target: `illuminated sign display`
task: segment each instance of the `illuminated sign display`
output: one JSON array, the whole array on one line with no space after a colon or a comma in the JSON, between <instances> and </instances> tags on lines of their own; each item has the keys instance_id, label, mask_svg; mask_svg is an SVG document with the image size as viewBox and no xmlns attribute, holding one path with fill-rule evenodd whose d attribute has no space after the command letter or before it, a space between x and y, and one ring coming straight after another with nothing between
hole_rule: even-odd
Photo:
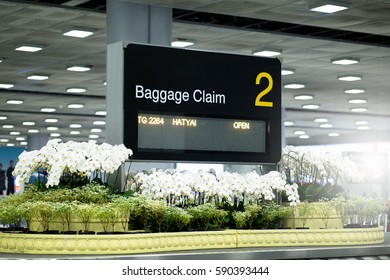
<instances>
[{"instance_id":1,"label":"illuminated sign display","mask_svg":"<svg viewBox=\"0 0 390 280\"><path fill-rule=\"evenodd\" d=\"M280 159L281 147L281 63L276 59L178 49L145 45L130 44L125 48L124 95L124 144L134 150L134 160L194 161L256 163L275 163Z\"/></svg>"}]
</instances>

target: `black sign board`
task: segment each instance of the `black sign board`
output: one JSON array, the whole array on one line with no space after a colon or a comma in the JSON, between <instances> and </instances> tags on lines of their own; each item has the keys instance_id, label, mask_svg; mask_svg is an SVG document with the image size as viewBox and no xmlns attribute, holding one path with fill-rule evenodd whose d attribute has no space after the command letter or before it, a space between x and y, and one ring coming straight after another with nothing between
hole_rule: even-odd
<instances>
[{"instance_id":1,"label":"black sign board","mask_svg":"<svg viewBox=\"0 0 390 280\"><path fill-rule=\"evenodd\" d=\"M133 149L135 160L196 161L255 163L275 163L280 160L281 148L281 66L279 60L249 56L197 51L133 44L129 44L124 51L124 144Z\"/></svg>"}]
</instances>

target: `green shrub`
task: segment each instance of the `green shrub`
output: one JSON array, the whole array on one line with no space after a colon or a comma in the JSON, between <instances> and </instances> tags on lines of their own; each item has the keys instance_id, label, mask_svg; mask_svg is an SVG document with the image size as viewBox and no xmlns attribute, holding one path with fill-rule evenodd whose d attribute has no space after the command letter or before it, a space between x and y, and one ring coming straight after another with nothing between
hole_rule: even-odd
<instances>
[{"instance_id":1,"label":"green shrub","mask_svg":"<svg viewBox=\"0 0 390 280\"><path fill-rule=\"evenodd\" d=\"M43 233L44 232L49 230L49 227L50 223L54 217L54 210L53 203L44 201L37 201L32 204L31 209L35 219L37 220L42 228Z\"/></svg>"},{"instance_id":2,"label":"green shrub","mask_svg":"<svg viewBox=\"0 0 390 280\"><path fill-rule=\"evenodd\" d=\"M296 208L298 212L299 217L300 221L301 219L302 227L306 227L305 226L308 220L310 220L313 212L313 208L311 204L309 202L305 201L300 203L299 203Z\"/></svg>"},{"instance_id":3,"label":"green shrub","mask_svg":"<svg viewBox=\"0 0 390 280\"><path fill-rule=\"evenodd\" d=\"M149 216L152 222L155 226L158 232L161 232L164 221L165 216L167 212L168 208L165 201L157 200L149 200L147 204L147 207L149 212Z\"/></svg>"},{"instance_id":4,"label":"green shrub","mask_svg":"<svg viewBox=\"0 0 390 280\"><path fill-rule=\"evenodd\" d=\"M247 222L248 214L248 212L234 211L232 214L232 216L236 224L236 228L239 229L240 229L244 228Z\"/></svg>"},{"instance_id":5,"label":"green shrub","mask_svg":"<svg viewBox=\"0 0 390 280\"><path fill-rule=\"evenodd\" d=\"M188 208L187 210L190 215L193 216L192 223L191 222L193 229L200 230L206 230L209 228L210 224L215 216L214 212L216 211L215 205L210 203L205 203L207 204L204 204Z\"/></svg>"},{"instance_id":6,"label":"green shrub","mask_svg":"<svg viewBox=\"0 0 390 280\"><path fill-rule=\"evenodd\" d=\"M85 233L89 231L89 228L91 220L96 217L96 209L95 205L91 204L78 204L75 208L75 213L78 218L79 218L82 225L83 231Z\"/></svg>"},{"instance_id":7,"label":"green shrub","mask_svg":"<svg viewBox=\"0 0 390 280\"><path fill-rule=\"evenodd\" d=\"M67 231L71 230L70 229L70 224L72 220L73 215L75 211L76 207L75 203L67 202L60 202L58 203L54 203L53 206L54 213L55 217L59 218L61 222L62 226L62 231L64 232L65 230L65 226L67 226Z\"/></svg>"},{"instance_id":8,"label":"green shrub","mask_svg":"<svg viewBox=\"0 0 390 280\"><path fill-rule=\"evenodd\" d=\"M189 225L193 217L186 211L181 208L176 207L174 206L170 206L172 207L168 207L168 209L166 213L164 218L166 229L166 231L172 231L176 229L179 231L182 231L184 227Z\"/></svg>"},{"instance_id":9,"label":"green shrub","mask_svg":"<svg viewBox=\"0 0 390 280\"><path fill-rule=\"evenodd\" d=\"M102 225L104 232L108 232L108 230L110 226L112 227L112 231L114 231L115 224L117 223L118 217L114 207L110 204L106 204L102 205L96 206L96 217L98 218Z\"/></svg>"},{"instance_id":10,"label":"green shrub","mask_svg":"<svg viewBox=\"0 0 390 280\"><path fill-rule=\"evenodd\" d=\"M115 209L117 213L119 220L120 220L123 231L126 231L130 218L135 210L135 204L133 200L127 197L123 197L117 196L119 197L114 197L112 200L112 204L111 204Z\"/></svg>"}]
</instances>

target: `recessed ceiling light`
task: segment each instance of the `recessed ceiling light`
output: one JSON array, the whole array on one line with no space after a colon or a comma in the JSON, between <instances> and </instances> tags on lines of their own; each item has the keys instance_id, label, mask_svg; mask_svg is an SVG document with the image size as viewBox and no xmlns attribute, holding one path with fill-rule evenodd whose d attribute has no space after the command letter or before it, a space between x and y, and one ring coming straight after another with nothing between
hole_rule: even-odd
<instances>
[{"instance_id":1,"label":"recessed ceiling light","mask_svg":"<svg viewBox=\"0 0 390 280\"><path fill-rule=\"evenodd\" d=\"M7 139L0 139L0 142L5 143L9 142L9 140Z\"/></svg>"},{"instance_id":2,"label":"recessed ceiling light","mask_svg":"<svg viewBox=\"0 0 390 280\"><path fill-rule=\"evenodd\" d=\"M274 57L280 55L281 55L282 51L280 50L261 50L263 51L259 51L253 52L253 55L257 56L266 57Z\"/></svg>"},{"instance_id":3,"label":"recessed ceiling light","mask_svg":"<svg viewBox=\"0 0 390 280\"><path fill-rule=\"evenodd\" d=\"M292 69L283 69L281 70L281 74L282 76L286 75L290 75L295 73L296 72Z\"/></svg>"},{"instance_id":4,"label":"recessed ceiling light","mask_svg":"<svg viewBox=\"0 0 390 280\"><path fill-rule=\"evenodd\" d=\"M7 118L7 116L0 116L0 120L6 120Z\"/></svg>"},{"instance_id":5,"label":"recessed ceiling light","mask_svg":"<svg viewBox=\"0 0 390 280\"><path fill-rule=\"evenodd\" d=\"M57 110L54 108L41 108L41 112L50 112L48 113L52 112L55 112Z\"/></svg>"},{"instance_id":6,"label":"recessed ceiling light","mask_svg":"<svg viewBox=\"0 0 390 280\"><path fill-rule=\"evenodd\" d=\"M8 147L12 147L16 145L13 143L8 143L6 144Z\"/></svg>"},{"instance_id":7,"label":"recessed ceiling light","mask_svg":"<svg viewBox=\"0 0 390 280\"><path fill-rule=\"evenodd\" d=\"M45 80L49 78L49 76L45 75L31 75L27 77L27 79L32 80L36 80L40 81Z\"/></svg>"},{"instance_id":8,"label":"recessed ceiling light","mask_svg":"<svg viewBox=\"0 0 390 280\"><path fill-rule=\"evenodd\" d=\"M58 122L58 119L45 119L45 122L50 123L54 123Z\"/></svg>"},{"instance_id":9,"label":"recessed ceiling light","mask_svg":"<svg viewBox=\"0 0 390 280\"><path fill-rule=\"evenodd\" d=\"M39 130L37 129L30 129L29 128L28 133L39 133Z\"/></svg>"},{"instance_id":10,"label":"recessed ceiling light","mask_svg":"<svg viewBox=\"0 0 390 280\"><path fill-rule=\"evenodd\" d=\"M311 137L308 135L299 135L299 138L302 139L308 139Z\"/></svg>"},{"instance_id":11,"label":"recessed ceiling light","mask_svg":"<svg viewBox=\"0 0 390 280\"><path fill-rule=\"evenodd\" d=\"M336 132L332 132L327 134L329 135L327 136L332 137L338 137L340 134Z\"/></svg>"},{"instance_id":12,"label":"recessed ceiling light","mask_svg":"<svg viewBox=\"0 0 390 280\"><path fill-rule=\"evenodd\" d=\"M6 103L9 104L16 105L23 104L23 101L21 100L7 100Z\"/></svg>"},{"instance_id":13,"label":"recessed ceiling light","mask_svg":"<svg viewBox=\"0 0 390 280\"><path fill-rule=\"evenodd\" d=\"M357 58L352 58L346 57L344 58L339 58L331 60L331 61L333 64L344 65L350 65L358 63L360 60Z\"/></svg>"},{"instance_id":14,"label":"recessed ceiling light","mask_svg":"<svg viewBox=\"0 0 390 280\"><path fill-rule=\"evenodd\" d=\"M67 93L82 93L86 92L86 88L68 88L66 89Z\"/></svg>"},{"instance_id":15,"label":"recessed ceiling light","mask_svg":"<svg viewBox=\"0 0 390 280\"><path fill-rule=\"evenodd\" d=\"M303 107L301 108L308 109L316 109L320 108L320 106L316 104L306 104L301 106Z\"/></svg>"},{"instance_id":16,"label":"recessed ceiling light","mask_svg":"<svg viewBox=\"0 0 390 280\"><path fill-rule=\"evenodd\" d=\"M25 137L16 137L16 140L19 141L24 141L25 139Z\"/></svg>"},{"instance_id":17,"label":"recessed ceiling light","mask_svg":"<svg viewBox=\"0 0 390 280\"><path fill-rule=\"evenodd\" d=\"M320 123L324 123L328 122L328 119L326 118L318 118L314 119L314 122Z\"/></svg>"},{"instance_id":18,"label":"recessed ceiling light","mask_svg":"<svg viewBox=\"0 0 390 280\"><path fill-rule=\"evenodd\" d=\"M35 124L35 122L30 121L26 121L22 123L24 126L34 126Z\"/></svg>"},{"instance_id":19,"label":"recessed ceiling light","mask_svg":"<svg viewBox=\"0 0 390 280\"><path fill-rule=\"evenodd\" d=\"M346 5L342 4L325 4L325 3L323 4L314 6L309 9L312 11L326 13L333 13L338 12L349 8Z\"/></svg>"},{"instance_id":20,"label":"recessed ceiling light","mask_svg":"<svg viewBox=\"0 0 390 280\"><path fill-rule=\"evenodd\" d=\"M59 133L50 133L50 137L59 137L62 135Z\"/></svg>"},{"instance_id":21,"label":"recessed ceiling light","mask_svg":"<svg viewBox=\"0 0 390 280\"><path fill-rule=\"evenodd\" d=\"M292 121L285 121L284 124L284 126L293 126L294 124L294 122Z\"/></svg>"},{"instance_id":22,"label":"recessed ceiling light","mask_svg":"<svg viewBox=\"0 0 390 280\"><path fill-rule=\"evenodd\" d=\"M14 125L2 125L2 128L8 128L6 129L14 128Z\"/></svg>"},{"instance_id":23,"label":"recessed ceiling light","mask_svg":"<svg viewBox=\"0 0 390 280\"><path fill-rule=\"evenodd\" d=\"M365 99L352 99L348 100L349 103L354 104L362 104L367 103L367 100Z\"/></svg>"},{"instance_id":24,"label":"recessed ceiling light","mask_svg":"<svg viewBox=\"0 0 390 280\"><path fill-rule=\"evenodd\" d=\"M47 127L47 130L50 131L56 131L60 128L56 127Z\"/></svg>"},{"instance_id":25,"label":"recessed ceiling light","mask_svg":"<svg viewBox=\"0 0 390 280\"><path fill-rule=\"evenodd\" d=\"M104 125L107 123L104 121L95 121L94 120L93 125Z\"/></svg>"},{"instance_id":26,"label":"recessed ceiling light","mask_svg":"<svg viewBox=\"0 0 390 280\"><path fill-rule=\"evenodd\" d=\"M107 84L106 80L105 82L104 80L103 85L106 86Z\"/></svg>"},{"instance_id":27,"label":"recessed ceiling light","mask_svg":"<svg viewBox=\"0 0 390 280\"><path fill-rule=\"evenodd\" d=\"M82 132L78 131L70 131L70 134L73 135L78 135Z\"/></svg>"},{"instance_id":28,"label":"recessed ceiling light","mask_svg":"<svg viewBox=\"0 0 390 280\"><path fill-rule=\"evenodd\" d=\"M88 138L93 139L98 139L99 137L99 135L92 135L94 134L88 136L90 137Z\"/></svg>"},{"instance_id":29,"label":"recessed ceiling light","mask_svg":"<svg viewBox=\"0 0 390 280\"><path fill-rule=\"evenodd\" d=\"M5 89L9 89L15 86L13 85L15 84L1 83L0 83L0 88Z\"/></svg>"},{"instance_id":30,"label":"recessed ceiling light","mask_svg":"<svg viewBox=\"0 0 390 280\"><path fill-rule=\"evenodd\" d=\"M58 142L58 143L63 141L61 140L63 139L58 138L54 138L51 140Z\"/></svg>"},{"instance_id":31,"label":"recessed ceiling light","mask_svg":"<svg viewBox=\"0 0 390 280\"><path fill-rule=\"evenodd\" d=\"M28 44L30 45L24 45L20 46L15 49L16 51L31 52L37 52L42 50L44 46L40 45L32 45Z\"/></svg>"},{"instance_id":32,"label":"recessed ceiling light","mask_svg":"<svg viewBox=\"0 0 390 280\"><path fill-rule=\"evenodd\" d=\"M301 84L288 84L284 85L284 88L291 89L300 89L305 88L305 85Z\"/></svg>"},{"instance_id":33,"label":"recessed ceiling light","mask_svg":"<svg viewBox=\"0 0 390 280\"><path fill-rule=\"evenodd\" d=\"M172 41L171 44L172 47L184 48L189 46L194 45L194 42L193 42L186 40L175 40L177 41Z\"/></svg>"},{"instance_id":34,"label":"recessed ceiling light","mask_svg":"<svg viewBox=\"0 0 390 280\"><path fill-rule=\"evenodd\" d=\"M102 129L98 128L92 128L90 131L93 133L98 133L102 132Z\"/></svg>"},{"instance_id":35,"label":"recessed ceiling light","mask_svg":"<svg viewBox=\"0 0 390 280\"><path fill-rule=\"evenodd\" d=\"M90 71L91 70L91 66L83 66L79 65L75 65L73 66L68 66L67 69L69 71L79 72L83 72Z\"/></svg>"},{"instance_id":36,"label":"recessed ceiling light","mask_svg":"<svg viewBox=\"0 0 390 280\"><path fill-rule=\"evenodd\" d=\"M357 129L360 130L369 130L370 129L369 126L358 126Z\"/></svg>"},{"instance_id":37,"label":"recessed ceiling light","mask_svg":"<svg viewBox=\"0 0 390 280\"><path fill-rule=\"evenodd\" d=\"M70 124L69 127L72 128L80 128L83 126L80 124Z\"/></svg>"},{"instance_id":38,"label":"recessed ceiling light","mask_svg":"<svg viewBox=\"0 0 390 280\"><path fill-rule=\"evenodd\" d=\"M9 133L11 134L9 135L14 135L14 136L22 134L20 132L14 131Z\"/></svg>"},{"instance_id":39,"label":"recessed ceiling light","mask_svg":"<svg viewBox=\"0 0 390 280\"><path fill-rule=\"evenodd\" d=\"M106 116L106 111L97 111L96 110L95 115Z\"/></svg>"},{"instance_id":40,"label":"recessed ceiling light","mask_svg":"<svg viewBox=\"0 0 390 280\"><path fill-rule=\"evenodd\" d=\"M20 145L27 146L28 144L28 142L20 142Z\"/></svg>"},{"instance_id":41,"label":"recessed ceiling light","mask_svg":"<svg viewBox=\"0 0 390 280\"><path fill-rule=\"evenodd\" d=\"M73 28L63 33L64 37L65 36L80 38L85 38L94 34L95 30L91 29L76 27Z\"/></svg>"},{"instance_id":42,"label":"recessed ceiling light","mask_svg":"<svg viewBox=\"0 0 390 280\"><path fill-rule=\"evenodd\" d=\"M350 94L360 94L365 92L365 90L359 89L348 89L350 90L345 90L345 93Z\"/></svg>"},{"instance_id":43,"label":"recessed ceiling light","mask_svg":"<svg viewBox=\"0 0 390 280\"><path fill-rule=\"evenodd\" d=\"M298 95L294 96L294 99L299 100L310 100L314 98L314 96L312 95Z\"/></svg>"},{"instance_id":44,"label":"recessed ceiling light","mask_svg":"<svg viewBox=\"0 0 390 280\"><path fill-rule=\"evenodd\" d=\"M338 79L342 81L358 81L362 79L362 77L360 76L351 75L347 75L345 76L339 76Z\"/></svg>"},{"instance_id":45,"label":"recessed ceiling light","mask_svg":"<svg viewBox=\"0 0 390 280\"><path fill-rule=\"evenodd\" d=\"M360 121L355 121L355 124L358 125L367 125L368 123L368 121L358 120Z\"/></svg>"},{"instance_id":46,"label":"recessed ceiling light","mask_svg":"<svg viewBox=\"0 0 390 280\"><path fill-rule=\"evenodd\" d=\"M79 109L84 107L84 105L82 104L70 104L69 103L68 108L75 109Z\"/></svg>"},{"instance_id":47,"label":"recessed ceiling light","mask_svg":"<svg viewBox=\"0 0 390 280\"><path fill-rule=\"evenodd\" d=\"M301 130L296 130L298 131L294 131L294 134L298 135L302 135L306 134L306 132Z\"/></svg>"},{"instance_id":48,"label":"recessed ceiling light","mask_svg":"<svg viewBox=\"0 0 390 280\"><path fill-rule=\"evenodd\" d=\"M320 127L323 128L331 128L334 126L332 124L328 123L327 123L320 124Z\"/></svg>"},{"instance_id":49,"label":"recessed ceiling light","mask_svg":"<svg viewBox=\"0 0 390 280\"><path fill-rule=\"evenodd\" d=\"M352 108L350 109L352 113L353 112L366 112L367 110L367 108L362 108L358 107L360 108Z\"/></svg>"},{"instance_id":50,"label":"recessed ceiling light","mask_svg":"<svg viewBox=\"0 0 390 280\"><path fill-rule=\"evenodd\" d=\"M4 58L0 58L0 62L1 64L4 60Z\"/></svg>"}]
</instances>

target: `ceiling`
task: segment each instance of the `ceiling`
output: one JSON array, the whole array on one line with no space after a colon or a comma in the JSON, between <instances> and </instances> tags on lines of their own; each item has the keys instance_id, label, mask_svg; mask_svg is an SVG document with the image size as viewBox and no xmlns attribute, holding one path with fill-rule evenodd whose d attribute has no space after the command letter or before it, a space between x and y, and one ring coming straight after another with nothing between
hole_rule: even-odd
<instances>
[{"instance_id":1,"label":"ceiling","mask_svg":"<svg viewBox=\"0 0 390 280\"><path fill-rule=\"evenodd\" d=\"M375 141L390 141L390 79L390 0L374 1L350 0L349 9L333 14L315 13L308 8L317 1L258 0L246 1L241 0L219 1L204 0L138 1L126 0L132 2L173 7L173 38L181 38L194 41L193 49L245 54L264 48L283 50L279 58L282 62L282 68L294 69L295 74L282 76L282 84L298 83L306 86L302 89L282 89L282 105L285 109L285 120L294 122L294 126L285 128L286 143L296 145ZM0 120L0 141L0 145L25 143L17 136L27 138L29 128L39 129L40 133L60 133L61 140L88 140L91 134L98 135L97 142L105 141L105 125L96 125L95 121L104 121L104 116L96 115L96 111L104 111L106 89L103 83L105 79L106 40L105 1L0 1L0 58L4 58L0 66L0 83L13 83L14 87L7 90L0 90L0 116L6 116L7 120ZM75 26L96 29L92 36L82 39L63 36L64 31ZM16 52L15 48L25 43L44 45L43 50L36 53ZM331 60L340 57L352 57L360 59L358 64L344 66L332 64ZM91 71L81 73L66 71L69 65L92 65ZM338 76L352 74L361 76L363 80L352 82L339 81ZM49 79L42 81L33 81L26 78L30 74L49 74ZM332 128L321 128L319 123L314 122L314 118L327 118ZM70 94L65 91L71 87L80 87L88 89L82 94ZM314 99L305 101L293 99L300 94L312 95ZM313 110L302 109L304 104L318 104L321 108ZM347 101L356 98L365 99L367 104L352 104ZM366 91L360 94L348 94L343 91L358 88ZM19 99L25 102L20 105L5 104L9 99ZM301 139L294 133L301 129L311 138ZM66 106L73 103L84 104L83 109L71 109ZM364 130L357 129L356 121L368 121ZM355 107L364 107L368 110L362 113L350 112ZM43 107L56 108L54 113L40 112ZM23 125L24 121L35 121L35 127ZM69 124L81 124L82 128L72 129ZM58 119L57 123L46 123L45 119ZM58 131L48 131L46 127L57 127ZM339 137L329 137L328 133L338 133ZM101 128L102 132L90 132L94 128ZM3 128L3 125L13 125L13 128ZM20 132L20 135L10 135L10 132ZM69 134L77 130L80 134Z\"/></svg>"}]
</instances>

